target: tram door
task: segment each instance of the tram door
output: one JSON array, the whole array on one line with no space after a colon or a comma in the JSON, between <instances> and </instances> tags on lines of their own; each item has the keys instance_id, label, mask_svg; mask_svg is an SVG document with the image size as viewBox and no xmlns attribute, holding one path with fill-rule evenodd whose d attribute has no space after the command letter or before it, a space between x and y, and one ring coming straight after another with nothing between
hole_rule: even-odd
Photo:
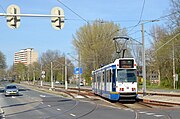
<instances>
[{"instance_id":1,"label":"tram door","mask_svg":"<svg viewBox=\"0 0 180 119\"><path fill-rule=\"evenodd\" d=\"M97 91L99 95L100 93L100 89L101 91L100 86L101 78L101 74L99 73L98 72L97 83Z\"/></svg>"},{"instance_id":2,"label":"tram door","mask_svg":"<svg viewBox=\"0 0 180 119\"><path fill-rule=\"evenodd\" d=\"M112 91L115 92L116 90L116 69L112 69Z\"/></svg>"},{"instance_id":3,"label":"tram door","mask_svg":"<svg viewBox=\"0 0 180 119\"><path fill-rule=\"evenodd\" d=\"M98 93L97 89L98 91L98 76L96 72L95 77L95 83L96 81L95 85L95 89L96 95Z\"/></svg>"},{"instance_id":4,"label":"tram door","mask_svg":"<svg viewBox=\"0 0 180 119\"><path fill-rule=\"evenodd\" d=\"M108 91L107 90L107 77L106 73L107 73L105 68L104 75L104 92Z\"/></svg>"},{"instance_id":5,"label":"tram door","mask_svg":"<svg viewBox=\"0 0 180 119\"><path fill-rule=\"evenodd\" d=\"M104 88L103 90L104 80L104 71L101 72L101 77L100 88L101 90L100 95L104 94L103 93Z\"/></svg>"}]
</instances>

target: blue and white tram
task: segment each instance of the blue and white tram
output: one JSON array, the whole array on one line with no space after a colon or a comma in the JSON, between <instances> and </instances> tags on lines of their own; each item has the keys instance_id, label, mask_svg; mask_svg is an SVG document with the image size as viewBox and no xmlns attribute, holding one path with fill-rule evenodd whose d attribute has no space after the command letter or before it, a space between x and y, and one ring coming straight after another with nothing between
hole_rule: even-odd
<instances>
[{"instance_id":1,"label":"blue and white tram","mask_svg":"<svg viewBox=\"0 0 180 119\"><path fill-rule=\"evenodd\" d=\"M115 62L102 67L92 72L92 89L94 93L101 96L109 99L112 100L119 101L117 100L136 99L137 97L137 72L136 63L134 59L135 58L118 58L120 59L116 59Z\"/></svg>"}]
</instances>

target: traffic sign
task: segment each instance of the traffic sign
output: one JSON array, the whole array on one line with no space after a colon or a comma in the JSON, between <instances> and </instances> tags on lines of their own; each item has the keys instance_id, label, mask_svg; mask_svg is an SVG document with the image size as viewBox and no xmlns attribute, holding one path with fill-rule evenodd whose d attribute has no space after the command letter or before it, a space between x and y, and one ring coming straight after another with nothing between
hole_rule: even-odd
<instances>
[{"instance_id":1,"label":"traffic sign","mask_svg":"<svg viewBox=\"0 0 180 119\"><path fill-rule=\"evenodd\" d=\"M64 12L62 8L58 7L54 7L51 11L51 14L54 15L62 15L63 17L53 17L51 18L52 26L54 29L59 30L63 28L64 27Z\"/></svg>"},{"instance_id":2,"label":"traffic sign","mask_svg":"<svg viewBox=\"0 0 180 119\"><path fill-rule=\"evenodd\" d=\"M45 71L40 72L44 75L45 73Z\"/></svg>"},{"instance_id":3,"label":"traffic sign","mask_svg":"<svg viewBox=\"0 0 180 119\"><path fill-rule=\"evenodd\" d=\"M45 78L45 75L41 75L42 78Z\"/></svg>"},{"instance_id":4,"label":"traffic sign","mask_svg":"<svg viewBox=\"0 0 180 119\"><path fill-rule=\"evenodd\" d=\"M176 74L175 79L176 77L176 81L178 81L178 74Z\"/></svg>"},{"instance_id":5,"label":"traffic sign","mask_svg":"<svg viewBox=\"0 0 180 119\"><path fill-rule=\"evenodd\" d=\"M79 74L79 68L77 67L75 67L74 70L74 74ZM81 75L82 73L82 68L80 68L80 73Z\"/></svg>"},{"instance_id":6,"label":"traffic sign","mask_svg":"<svg viewBox=\"0 0 180 119\"><path fill-rule=\"evenodd\" d=\"M18 28L20 25L20 16L7 16L7 23L8 27L12 28L13 29ZM16 5L10 5L7 9L7 13L10 14L20 14L20 8Z\"/></svg>"}]
</instances>

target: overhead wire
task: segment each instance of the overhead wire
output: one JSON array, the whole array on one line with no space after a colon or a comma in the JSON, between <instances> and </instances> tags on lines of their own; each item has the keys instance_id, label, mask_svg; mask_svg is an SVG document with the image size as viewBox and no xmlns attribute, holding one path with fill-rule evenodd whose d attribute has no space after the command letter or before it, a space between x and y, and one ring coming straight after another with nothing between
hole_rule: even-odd
<instances>
[{"instance_id":1,"label":"overhead wire","mask_svg":"<svg viewBox=\"0 0 180 119\"><path fill-rule=\"evenodd\" d=\"M129 36L137 33L141 31L142 30L138 30L130 34L128 34Z\"/></svg>"},{"instance_id":2,"label":"overhead wire","mask_svg":"<svg viewBox=\"0 0 180 119\"><path fill-rule=\"evenodd\" d=\"M59 0L57 0L57 1L69 10L77 16L87 23L90 23L88 21L77 13L65 4Z\"/></svg>"},{"instance_id":3,"label":"overhead wire","mask_svg":"<svg viewBox=\"0 0 180 119\"><path fill-rule=\"evenodd\" d=\"M82 20L88 23L90 22L88 21L95 21L93 20L87 20L85 19L81 16L66 5L59 0L56 0L67 8L72 12L77 15L80 19L74 19L68 18L70 19L64 19L67 20ZM166 15L160 17L153 20L144 20L142 21L146 21L142 24L145 24L156 21L159 20L157 21L162 20L165 18L170 16L174 14L177 14L179 12L173 12L173 13ZM140 23L142 20L142 16L144 8L145 0L143 3L142 11L141 12L140 19L137 24L132 26L126 27L126 29L130 29L130 28L132 29L127 32L130 32L136 27L140 25ZM125 20L122 22L127 22L136 21L138 20ZM111 21L114 22L121 22L119 21Z\"/></svg>"},{"instance_id":4,"label":"overhead wire","mask_svg":"<svg viewBox=\"0 0 180 119\"><path fill-rule=\"evenodd\" d=\"M172 38L168 41L162 45L155 51L153 52L155 53L163 47L174 39L178 36L180 35L180 32L178 33Z\"/></svg>"},{"instance_id":5,"label":"overhead wire","mask_svg":"<svg viewBox=\"0 0 180 119\"><path fill-rule=\"evenodd\" d=\"M136 27L139 25L142 19L142 17L144 9L145 4L145 0L143 0L143 3L140 16L138 23L132 27L132 29L127 32L130 32Z\"/></svg>"},{"instance_id":6,"label":"overhead wire","mask_svg":"<svg viewBox=\"0 0 180 119\"><path fill-rule=\"evenodd\" d=\"M159 21L164 19L172 15L177 14L178 14L178 12L175 12L168 14L160 17L153 20L142 20L145 21L143 24L147 24L147 23ZM128 29L133 28L127 32L130 32L136 27L140 25L140 24L140 23L133 26L126 27L126 29Z\"/></svg>"},{"instance_id":7,"label":"overhead wire","mask_svg":"<svg viewBox=\"0 0 180 119\"><path fill-rule=\"evenodd\" d=\"M6 13L5 9L3 8L1 4L0 5L0 6L4 13Z\"/></svg>"}]
</instances>

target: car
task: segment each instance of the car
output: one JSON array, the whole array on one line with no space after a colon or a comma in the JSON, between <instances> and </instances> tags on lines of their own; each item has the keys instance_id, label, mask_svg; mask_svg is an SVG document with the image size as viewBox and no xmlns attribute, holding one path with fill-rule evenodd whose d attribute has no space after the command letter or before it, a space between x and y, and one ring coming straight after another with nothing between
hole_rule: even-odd
<instances>
[{"instance_id":1,"label":"car","mask_svg":"<svg viewBox=\"0 0 180 119\"><path fill-rule=\"evenodd\" d=\"M61 82L57 81L54 83L58 84Z\"/></svg>"},{"instance_id":2,"label":"car","mask_svg":"<svg viewBox=\"0 0 180 119\"><path fill-rule=\"evenodd\" d=\"M80 82L80 86L84 86L84 83L82 82Z\"/></svg>"},{"instance_id":3,"label":"car","mask_svg":"<svg viewBox=\"0 0 180 119\"><path fill-rule=\"evenodd\" d=\"M10 96L19 95L19 90L17 86L12 84L10 84L6 86L4 91L5 95L6 96Z\"/></svg>"}]
</instances>

